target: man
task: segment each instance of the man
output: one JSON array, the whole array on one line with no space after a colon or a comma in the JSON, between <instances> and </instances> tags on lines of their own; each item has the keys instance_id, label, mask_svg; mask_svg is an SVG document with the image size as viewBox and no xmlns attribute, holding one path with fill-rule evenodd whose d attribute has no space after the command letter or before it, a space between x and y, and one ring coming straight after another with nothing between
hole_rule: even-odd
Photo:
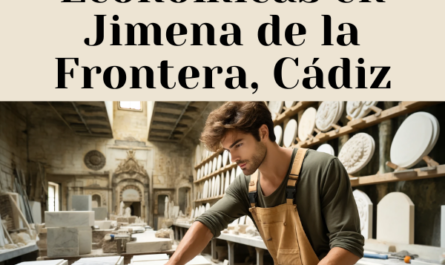
<instances>
[{"instance_id":1,"label":"man","mask_svg":"<svg viewBox=\"0 0 445 265\"><path fill-rule=\"evenodd\" d=\"M281 147L276 144L271 115L264 102L228 102L210 114L206 123L201 139L209 149L214 151L222 147L231 152L232 162L236 162L243 172L229 187L224 197L194 223L182 240L168 264L184 264L200 253L212 238L219 236L221 231L232 221L246 214L253 219L275 263L280 264L325 265L329 264L352 265L363 256L364 239L360 232L360 222L356 205L353 197L348 175L344 167L336 157L312 150L300 148L290 149Z\"/></svg>"}]
</instances>

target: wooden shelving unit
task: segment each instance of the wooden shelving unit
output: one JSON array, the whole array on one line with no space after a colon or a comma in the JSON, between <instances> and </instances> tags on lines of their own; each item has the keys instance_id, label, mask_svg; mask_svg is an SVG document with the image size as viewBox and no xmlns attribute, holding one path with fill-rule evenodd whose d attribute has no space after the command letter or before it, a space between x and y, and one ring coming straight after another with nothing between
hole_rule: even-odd
<instances>
[{"instance_id":1,"label":"wooden shelving unit","mask_svg":"<svg viewBox=\"0 0 445 265\"><path fill-rule=\"evenodd\" d=\"M372 126L377 124L383 121L403 115L411 113L426 107L438 104L438 102L401 102L400 104L394 107L382 111L378 116L374 114L361 119L352 120L346 125L337 130L335 129L328 132L319 134L312 138L312 139L300 142L293 146L305 147L305 148L320 144L339 137L343 135L349 134Z\"/></svg>"},{"instance_id":2,"label":"wooden shelving unit","mask_svg":"<svg viewBox=\"0 0 445 265\"><path fill-rule=\"evenodd\" d=\"M440 103L440 102L404 101L393 107L382 111L378 113L371 114L361 119L352 120L342 127L323 133L318 134L309 140L297 143L292 147L301 147L308 148L320 144L347 134L353 133L372 126L382 122L405 114L409 114L427 107ZM441 177L445 177L445 165L439 165L435 167L426 167L386 173L358 177L350 176L351 186L354 187L401 181L407 181ZM313 101L300 101L297 104L281 113L274 121L274 125L281 124L307 108L318 103ZM198 185L215 176L236 168L236 163L232 163L207 176L193 182ZM222 148L194 167L196 171L206 163L212 160L223 152ZM210 198L195 200L194 203L201 203L214 202L224 197L223 195Z\"/></svg>"},{"instance_id":3,"label":"wooden shelving unit","mask_svg":"<svg viewBox=\"0 0 445 265\"><path fill-rule=\"evenodd\" d=\"M218 200L222 198L223 198L224 195L221 195L219 196L208 198L196 200L195 199L195 203L204 203L213 201Z\"/></svg>"},{"instance_id":4,"label":"wooden shelving unit","mask_svg":"<svg viewBox=\"0 0 445 265\"><path fill-rule=\"evenodd\" d=\"M194 181L195 184L202 182L203 182L212 178L213 177L226 172L233 169L234 167L235 169L237 165L236 163L232 163L232 164L226 166L216 171L211 174L204 177L198 180Z\"/></svg>"},{"instance_id":5,"label":"wooden shelving unit","mask_svg":"<svg viewBox=\"0 0 445 265\"><path fill-rule=\"evenodd\" d=\"M222 152L225 150L222 148L218 150L217 151L207 158L203 160L193 168L196 170L198 170L203 165L208 162L212 160L219 155L223 153Z\"/></svg>"},{"instance_id":6,"label":"wooden shelving unit","mask_svg":"<svg viewBox=\"0 0 445 265\"><path fill-rule=\"evenodd\" d=\"M308 107L309 107L319 102L313 101L300 101L295 105L290 108L287 109L277 117L274 121L274 125L277 125L282 123L288 118L292 117L297 114L298 114L299 111L304 110Z\"/></svg>"},{"instance_id":7,"label":"wooden shelving unit","mask_svg":"<svg viewBox=\"0 0 445 265\"><path fill-rule=\"evenodd\" d=\"M350 176L351 184L353 187L367 185L372 185L391 182L416 180L432 178L441 177L445 176L445 165L440 165L436 167L426 167L406 170L398 172L394 172L358 177Z\"/></svg>"}]
</instances>

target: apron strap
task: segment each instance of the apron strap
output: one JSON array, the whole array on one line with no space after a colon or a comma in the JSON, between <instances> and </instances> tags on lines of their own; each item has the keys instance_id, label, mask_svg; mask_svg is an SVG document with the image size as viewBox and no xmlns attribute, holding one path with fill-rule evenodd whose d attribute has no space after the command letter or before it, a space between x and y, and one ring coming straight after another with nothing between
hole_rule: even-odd
<instances>
[{"instance_id":1,"label":"apron strap","mask_svg":"<svg viewBox=\"0 0 445 265\"><path fill-rule=\"evenodd\" d=\"M249 197L249 201L251 205L251 207L255 207L258 194L257 193L257 184L259 172L259 170L257 170L253 175L252 173L251 178L249 184L249 191L248 195Z\"/></svg>"},{"instance_id":2,"label":"apron strap","mask_svg":"<svg viewBox=\"0 0 445 265\"><path fill-rule=\"evenodd\" d=\"M286 189L286 198L287 204L293 205L295 202L296 186L301 169L302 165L307 149L302 148L298 148L297 152L295 156L289 177ZM249 200L251 207L255 207L258 195L257 190L257 185L259 173L259 169L256 172L252 174L249 184L249 190L248 194Z\"/></svg>"},{"instance_id":3,"label":"apron strap","mask_svg":"<svg viewBox=\"0 0 445 265\"><path fill-rule=\"evenodd\" d=\"M287 204L294 205L295 203L296 186L300 173L302 165L307 149L302 148L298 148L297 152L295 156L289 177L286 189L286 200Z\"/></svg>"}]
</instances>

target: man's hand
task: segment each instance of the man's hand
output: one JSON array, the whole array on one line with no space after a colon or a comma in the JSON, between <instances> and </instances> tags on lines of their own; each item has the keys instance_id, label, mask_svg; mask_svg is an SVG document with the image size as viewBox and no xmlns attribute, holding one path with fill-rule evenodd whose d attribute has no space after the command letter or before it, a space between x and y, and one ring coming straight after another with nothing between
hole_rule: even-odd
<instances>
[{"instance_id":1,"label":"man's hand","mask_svg":"<svg viewBox=\"0 0 445 265\"><path fill-rule=\"evenodd\" d=\"M190 228L181 241L174 254L166 264L167 265L183 265L185 264L199 254L206 247L208 243L213 237L213 235L209 229L204 225L200 222L196 221Z\"/></svg>"},{"instance_id":2,"label":"man's hand","mask_svg":"<svg viewBox=\"0 0 445 265\"><path fill-rule=\"evenodd\" d=\"M329 252L318 264L319 265L354 265L360 259L359 257L344 249L339 247L333 247Z\"/></svg>"}]
</instances>

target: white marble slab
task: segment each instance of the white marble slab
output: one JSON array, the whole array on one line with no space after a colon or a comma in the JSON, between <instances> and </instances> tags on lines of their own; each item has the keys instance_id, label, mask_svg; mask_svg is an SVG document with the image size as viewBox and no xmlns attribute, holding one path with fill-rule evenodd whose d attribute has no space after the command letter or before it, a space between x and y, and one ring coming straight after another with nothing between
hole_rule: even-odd
<instances>
[{"instance_id":1,"label":"white marble slab","mask_svg":"<svg viewBox=\"0 0 445 265\"><path fill-rule=\"evenodd\" d=\"M213 263L208 260L204 257L200 255L196 256L190 261L185 264L187 265L212 265Z\"/></svg>"},{"instance_id":2,"label":"white marble slab","mask_svg":"<svg viewBox=\"0 0 445 265\"><path fill-rule=\"evenodd\" d=\"M73 228L67 227L48 227L47 230L47 253L48 257L71 257L80 255L79 248L79 237L80 237L78 228L72 227Z\"/></svg>"},{"instance_id":3,"label":"white marble slab","mask_svg":"<svg viewBox=\"0 0 445 265\"><path fill-rule=\"evenodd\" d=\"M152 254L150 255L136 255L132 258L131 262L150 261L166 260L170 259L169 258L167 254Z\"/></svg>"},{"instance_id":4,"label":"white marble slab","mask_svg":"<svg viewBox=\"0 0 445 265\"><path fill-rule=\"evenodd\" d=\"M248 237L239 235L234 235L226 234L222 233L218 238L219 239L246 245L259 248L266 249L268 249L267 248L264 242L261 238L252 237Z\"/></svg>"},{"instance_id":5,"label":"white marble slab","mask_svg":"<svg viewBox=\"0 0 445 265\"><path fill-rule=\"evenodd\" d=\"M284 101L284 103L286 107L287 108L291 108L293 105L295 101Z\"/></svg>"},{"instance_id":6,"label":"white marble slab","mask_svg":"<svg viewBox=\"0 0 445 265\"><path fill-rule=\"evenodd\" d=\"M73 265L123 265L123 257L119 256L107 256L103 257L96 257L82 258L73 263Z\"/></svg>"},{"instance_id":7,"label":"white marble slab","mask_svg":"<svg viewBox=\"0 0 445 265\"><path fill-rule=\"evenodd\" d=\"M51 212L45 211L45 221L46 227L72 227L93 226L94 224L94 211L67 211Z\"/></svg>"},{"instance_id":8,"label":"white marble slab","mask_svg":"<svg viewBox=\"0 0 445 265\"><path fill-rule=\"evenodd\" d=\"M354 190L353 195L358 209L360 220L360 225L361 233L365 239L367 239L372 238L373 224L373 204L369 197L368 198L367 194L357 189L358 190Z\"/></svg>"},{"instance_id":9,"label":"white marble slab","mask_svg":"<svg viewBox=\"0 0 445 265\"><path fill-rule=\"evenodd\" d=\"M414 205L410 198L406 194L399 192L393 192L386 195L377 205L377 240L405 244L414 244Z\"/></svg>"},{"instance_id":10,"label":"white marble slab","mask_svg":"<svg viewBox=\"0 0 445 265\"><path fill-rule=\"evenodd\" d=\"M91 195L72 195L71 199L72 201L71 205L71 209L75 211L91 211L92 209L92 199Z\"/></svg>"},{"instance_id":11,"label":"white marble slab","mask_svg":"<svg viewBox=\"0 0 445 265\"><path fill-rule=\"evenodd\" d=\"M19 265L68 265L68 261L67 260L59 259L57 260L50 260L32 261L23 262L16 264Z\"/></svg>"},{"instance_id":12,"label":"white marble slab","mask_svg":"<svg viewBox=\"0 0 445 265\"><path fill-rule=\"evenodd\" d=\"M29 201L29 205L31 210L31 215L32 213L33 220L35 224L41 224L42 222L41 206L40 202L33 201Z\"/></svg>"},{"instance_id":13,"label":"white marble slab","mask_svg":"<svg viewBox=\"0 0 445 265\"><path fill-rule=\"evenodd\" d=\"M156 238L158 239L154 239L151 241L144 241L128 242L126 246L127 254L142 253L157 252L171 250L172 248L172 242L170 239L162 238Z\"/></svg>"},{"instance_id":14,"label":"white marble slab","mask_svg":"<svg viewBox=\"0 0 445 265\"><path fill-rule=\"evenodd\" d=\"M222 158L223 160L222 155L220 155L218 156L217 165L217 170L219 170L221 168L222 164Z\"/></svg>"},{"instance_id":15,"label":"white marble slab","mask_svg":"<svg viewBox=\"0 0 445 265\"><path fill-rule=\"evenodd\" d=\"M105 207L98 207L96 208L92 208L92 209L95 213L95 220L106 220L104 219L108 218L108 209Z\"/></svg>"},{"instance_id":16,"label":"white marble slab","mask_svg":"<svg viewBox=\"0 0 445 265\"><path fill-rule=\"evenodd\" d=\"M441 226L440 225L441 232L440 232L441 234L441 248L445 248L445 205L442 205L441 208L441 222L440 220Z\"/></svg>"}]
</instances>

